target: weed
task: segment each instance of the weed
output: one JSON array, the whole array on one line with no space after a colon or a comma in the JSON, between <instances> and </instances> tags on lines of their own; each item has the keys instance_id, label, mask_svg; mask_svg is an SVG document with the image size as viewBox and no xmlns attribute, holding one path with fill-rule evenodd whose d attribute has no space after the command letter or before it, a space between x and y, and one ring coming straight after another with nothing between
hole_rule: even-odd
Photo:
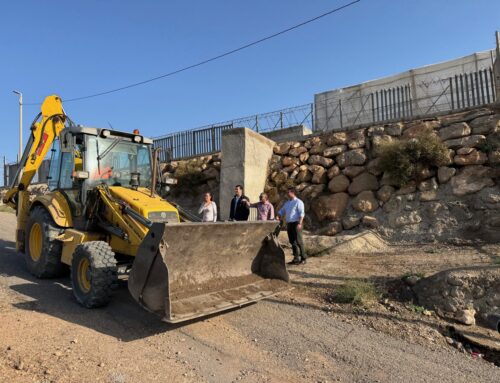
<instances>
[{"instance_id":1,"label":"weed","mask_svg":"<svg viewBox=\"0 0 500 383\"><path fill-rule=\"evenodd\" d=\"M407 305L407 308L417 313L422 313L427 310L422 306L416 305L412 303L411 303Z\"/></svg>"},{"instance_id":2,"label":"weed","mask_svg":"<svg viewBox=\"0 0 500 383\"><path fill-rule=\"evenodd\" d=\"M423 272L419 272L409 271L402 275L401 279L404 281L405 280L409 278L414 276L419 278L420 279L425 277L425 275Z\"/></svg>"},{"instance_id":3,"label":"weed","mask_svg":"<svg viewBox=\"0 0 500 383\"><path fill-rule=\"evenodd\" d=\"M379 150L380 158L380 169L387 173L393 181L397 183L399 186L403 186L413 179L417 179L420 172L424 169L431 167L438 167L446 164L449 154L448 148L431 129L427 129L414 138L407 140L402 139L382 144Z\"/></svg>"},{"instance_id":4,"label":"weed","mask_svg":"<svg viewBox=\"0 0 500 383\"><path fill-rule=\"evenodd\" d=\"M355 305L364 305L372 302L378 299L379 294L375 286L371 283L366 281L358 280L352 280L338 287L337 287L333 293L333 301L340 303L351 303Z\"/></svg>"}]
</instances>

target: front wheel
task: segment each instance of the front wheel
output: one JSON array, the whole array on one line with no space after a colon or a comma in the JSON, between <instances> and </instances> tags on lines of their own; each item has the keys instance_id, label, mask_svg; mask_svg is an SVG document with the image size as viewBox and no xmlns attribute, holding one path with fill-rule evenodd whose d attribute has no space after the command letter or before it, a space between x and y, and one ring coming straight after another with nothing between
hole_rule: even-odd
<instances>
[{"instance_id":1,"label":"front wheel","mask_svg":"<svg viewBox=\"0 0 500 383\"><path fill-rule=\"evenodd\" d=\"M46 209L40 206L36 206L31 212L26 227L26 236L24 256L27 266L31 274L39 278L51 278L63 276L67 271L67 266L61 262L62 243L55 238L61 233L63 229L58 227Z\"/></svg>"},{"instance_id":2,"label":"front wheel","mask_svg":"<svg viewBox=\"0 0 500 383\"><path fill-rule=\"evenodd\" d=\"M71 268L71 280L74 294L78 302L87 308L91 308L104 306L109 303L113 286L117 283L117 269L115 255L108 243L101 241L91 241L82 244L77 247L73 256Z\"/></svg>"}]
</instances>

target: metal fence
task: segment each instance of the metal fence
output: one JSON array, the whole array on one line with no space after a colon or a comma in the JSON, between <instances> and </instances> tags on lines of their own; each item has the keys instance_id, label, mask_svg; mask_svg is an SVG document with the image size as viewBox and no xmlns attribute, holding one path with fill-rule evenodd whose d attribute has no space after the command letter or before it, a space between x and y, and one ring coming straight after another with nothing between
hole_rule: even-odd
<instances>
[{"instance_id":1,"label":"metal fence","mask_svg":"<svg viewBox=\"0 0 500 383\"><path fill-rule=\"evenodd\" d=\"M351 128L362 124L383 123L396 120L430 116L441 113L456 111L468 108L492 103L496 101L495 86L495 77L493 72L494 52L488 51L473 54L462 58L420 68L389 77L315 95L315 120L314 127L316 132L333 130L337 131Z\"/></svg>"},{"instance_id":2,"label":"metal fence","mask_svg":"<svg viewBox=\"0 0 500 383\"><path fill-rule=\"evenodd\" d=\"M163 149L160 152L160 161L166 161L173 160L217 152L221 150L222 132L233 128L233 124L225 124L176 133L154 139L154 147Z\"/></svg>"},{"instance_id":3,"label":"metal fence","mask_svg":"<svg viewBox=\"0 0 500 383\"><path fill-rule=\"evenodd\" d=\"M3 186L6 187L10 186L14 178L18 168L17 162L13 162L9 163L4 162L3 169ZM49 171L50 161L49 159L45 159L40 166L32 180L31 184L39 184L46 183Z\"/></svg>"},{"instance_id":4,"label":"metal fence","mask_svg":"<svg viewBox=\"0 0 500 383\"><path fill-rule=\"evenodd\" d=\"M304 125L312 127L314 112L313 103L267 113L250 116L182 132L178 132L155 138L154 141L154 147L158 147L162 149L160 153L160 160L164 161L181 159L213 153L221 150L222 134L223 131L235 127L245 127L261 133L269 132L284 129L295 126Z\"/></svg>"}]
</instances>

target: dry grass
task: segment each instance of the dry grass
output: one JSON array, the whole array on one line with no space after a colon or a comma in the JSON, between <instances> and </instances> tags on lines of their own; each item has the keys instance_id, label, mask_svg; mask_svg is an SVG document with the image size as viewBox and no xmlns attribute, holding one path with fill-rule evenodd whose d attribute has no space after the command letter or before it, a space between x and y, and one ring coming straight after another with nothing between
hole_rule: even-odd
<instances>
[{"instance_id":1,"label":"dry grass","mask_svg":"<svg viewBox=\"0 0 500 383\"><path fill-rule=\"evenodd\" d=\"M423 132L416 137L408 140L397 140L382 145L379 152L380 156L380 168L390 176L392 180L400 186L403 186L413 179L418 179L418 175L423 169L442 166L447 163L448 157L448 149L433 131L430 129Z\"/></svg>"},{"instance_id":2,"label":"dry grass","mask_svg":"<svg viewBox=\"0 0 500 383\"><path fill-rule=\"evenodd\" d=\"M379 298L379 294L374 284L366 281L360 280L351 280L340 286L335 289L332 295L332 300L337 303L350 303L356 305L365 305L371 303L375 301Z\"/></svg>"},{"instance_id":3,"label":"dry grass","mask_svg":"<svg viewBox=\"0 0 500 383\"><path fill-rule=\"evenodd\" d=\"M6 205L0 205L0 212L16 213L15 212L15 210L10 207Z\"/></svg>"}]
</instances>

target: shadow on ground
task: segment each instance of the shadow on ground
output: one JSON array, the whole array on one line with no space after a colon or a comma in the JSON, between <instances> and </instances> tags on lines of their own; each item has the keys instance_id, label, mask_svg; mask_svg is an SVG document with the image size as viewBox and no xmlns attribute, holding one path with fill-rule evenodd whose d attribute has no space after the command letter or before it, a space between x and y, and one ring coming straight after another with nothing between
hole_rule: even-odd
<instances>
[{"instance_id":1,"label":"shadow on ground","mask_svg":"<svg viewBox=\"0 0 500 383\"><path fill-rule=\"evenodd\" d=\"M106 307L94 309L86 309L79 305L74 298L69 277L53 279L38 279L34 277L27 271L22 254L16 252L14 242L0 240L0 277L13 278L7 283L12 290L19 294L13 301L13 306L23 310L39 312L59 318L65 321L77 324L114 337L122 341L130 341L173 330L178 328L203 319L195 320L173 325L162 322L159 317L148 312L140 307L129 294L126 283L121 283L114 293L111 303Z\"/></svg>"}]
</instances>

